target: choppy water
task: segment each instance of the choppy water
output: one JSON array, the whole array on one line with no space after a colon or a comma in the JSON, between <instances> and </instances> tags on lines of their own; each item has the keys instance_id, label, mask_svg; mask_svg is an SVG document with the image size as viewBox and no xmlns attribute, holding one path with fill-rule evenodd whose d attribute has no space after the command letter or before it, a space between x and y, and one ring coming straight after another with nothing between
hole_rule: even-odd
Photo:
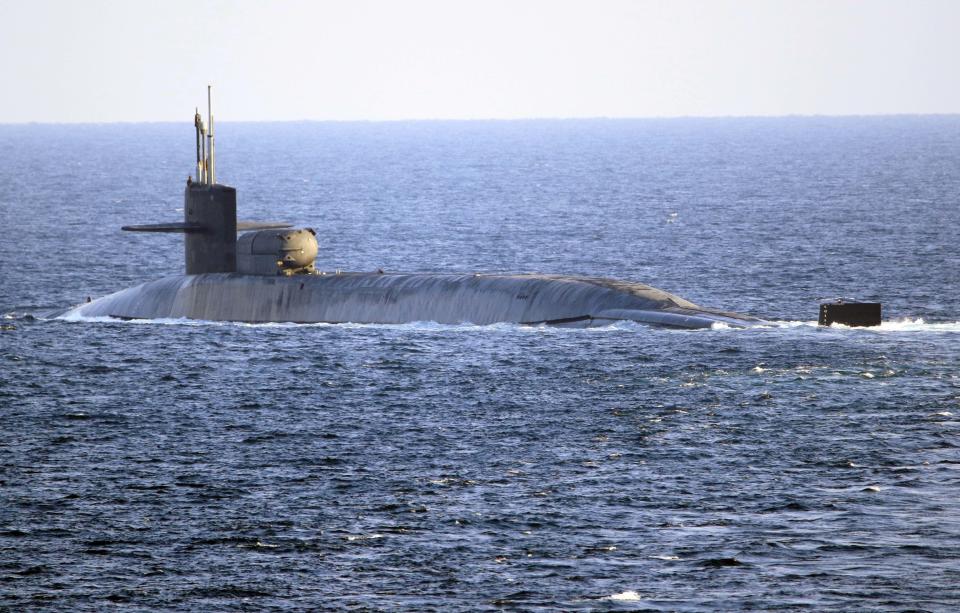
<instances>
[{"instance_id":1,"label":"choppy water","mask_svg":"<svg viewBox=\"0 0 960 613\"><path fill-rule=\"evenodd\" d=\"M675 331L624 323L590 330L488 326L245 325L202 322L47 321L30 316L179 270L182 257L178 236L122 235L119 225L181 219L182 183L192 164L192 125L0 126L0 209L7 226L0 242L0 361L0 607L78 610L123 606L160 609L563 610L954 610L960 603L960 277L960 117L821 119L221 125L218 147L220 179L237 186L243 218L285 218L319 229L323 269L531 271L604 275L646 282L696 302L785 321L767 329ZM881 300L888 322L878 329L816 328L817 299L839 295Z\"/></svg>"}]
</instances>

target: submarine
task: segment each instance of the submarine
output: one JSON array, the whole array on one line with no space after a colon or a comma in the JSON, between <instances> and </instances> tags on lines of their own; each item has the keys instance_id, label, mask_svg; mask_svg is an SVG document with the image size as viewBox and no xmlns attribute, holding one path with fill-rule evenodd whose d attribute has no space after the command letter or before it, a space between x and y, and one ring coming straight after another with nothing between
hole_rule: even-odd
<instances>
[{"instance_id":1,"label":"submarine","mask_svg":"<svg viewBox=\"0 0 960 613\"><path fill-rule=\"evenodd\" d=\"M617 321L631 321L654 326L695 329L722 324L733 327L749 327L766 323L757 317L701 306L646 284L607 278L544 274L422 273L321 271L315 266L319 247L315 230L278 222L246 222L237 220L237 190L216 181L214 125L211 88L207 87L207 124L195 110L196 178L188 177L184 195L184 221L121 227L125 231L179 233L184 235L185 274L163 277L81 304L58 314L59 318L108 317L126 320L181 319L255 323L267 322L393 324L426 321L447 324L486 324L505 323L575 327L605 326Z\"/></svg>"}]
</instances>

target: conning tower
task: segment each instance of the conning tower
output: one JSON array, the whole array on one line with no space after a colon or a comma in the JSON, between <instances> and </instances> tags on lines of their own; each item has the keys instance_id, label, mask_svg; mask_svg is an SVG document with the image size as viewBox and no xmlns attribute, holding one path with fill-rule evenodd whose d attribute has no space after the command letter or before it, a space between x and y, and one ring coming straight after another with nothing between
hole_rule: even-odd
<instances>
[{"instance_id":1,"label":"conning tower","mask_svg":"<svg viewBox=\"0 0 960 613\"><path fill-rule=\"evenodd\" d=\"M194 123L196 135L196 179L188 177L184 195L184 222L123 226L125 231L180 233L185 234L185 268L187 274L220 273L237 272L237 230L257 230L290 228L290 224L279 222L238 222L236 212L236 188L216 182L214 123L212 111L212 87L208 85L208 122L205 126L199 110L195 110Z\"/></svg>"},{"instance_id":2,"label":"conning tower","mask_svg":"<svg viewBox=\"0 0 960 613\"><path fill-rule=\"evenodd\" d=\"M227 185L196 183L186 185L184 201L184 212L185 226L199 229L195 231L187 230L185 237L185 262L187 274L196 274L220 272L237 272L236 251L237 220L236 215L236 189Z\"/></svg>"}]
</instances>

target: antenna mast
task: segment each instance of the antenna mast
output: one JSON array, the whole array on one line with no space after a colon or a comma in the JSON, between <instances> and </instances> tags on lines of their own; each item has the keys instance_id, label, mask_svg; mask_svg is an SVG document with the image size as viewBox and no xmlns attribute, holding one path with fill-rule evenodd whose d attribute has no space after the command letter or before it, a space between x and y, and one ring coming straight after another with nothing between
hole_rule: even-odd
<instances>
[{"instance_id":1,"label":"antenna mast","mask_svg":"<svg viewBox=\"0 0 960 613\"><path fill-rule=\"evenodd\" d=\"M195 110L196 151L196 157L197 183L205 183L204 172L204 166L202 146L202 119L197 108Z\"/></svg>"},{"instance_id":2,"label":"antenna mast","mask_svg":"<svg viewBox=\"0 0 960 613\"><path fill-rule=\"evenodd\" d=\"M216 183L215 170L214 128L214 122L212 112L212 86L208 84L208 109L209 131L207 136L208 142L207 152L208 158L206 181L207 185L212 185Z\"/></svg>"}]
</instances>

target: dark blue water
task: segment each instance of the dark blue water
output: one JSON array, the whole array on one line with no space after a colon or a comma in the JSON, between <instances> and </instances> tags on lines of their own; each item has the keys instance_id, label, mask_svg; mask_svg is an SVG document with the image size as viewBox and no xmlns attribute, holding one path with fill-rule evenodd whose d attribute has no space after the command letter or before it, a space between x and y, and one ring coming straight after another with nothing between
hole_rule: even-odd
<instances>
[{"instance_id":1,"label":"dark blue water","mask_svg":"<svg viewBox=\"0 0 960 613\"><path fill-rule=\"evenodd\" d=\"M196 322L50 321L31 317L182 269L179 236L121 234L119 225L180 220L183 183L193 163L192 125L0 126L0 312L6 313L0 344L0 607L18 609L338 610L953 610L960 605L960 117L628 121L223 124L218 134L218 178L237 187L242 218L285 219L318 229L321 269L519 271L603 275L648 283L702 304L783 320L781 326L747 330L672 331L625 324L590 330L490 326L257 326ZM883 301L887 322L879 329L816 328L817 300L836 295Z\"/></svg>"}]
</instances>

